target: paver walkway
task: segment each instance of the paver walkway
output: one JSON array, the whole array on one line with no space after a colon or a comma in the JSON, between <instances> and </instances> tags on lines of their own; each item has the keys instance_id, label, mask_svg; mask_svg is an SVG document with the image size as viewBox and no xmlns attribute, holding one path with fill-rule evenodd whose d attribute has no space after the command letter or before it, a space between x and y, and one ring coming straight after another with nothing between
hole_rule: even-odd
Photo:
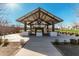
<instances>
[{"instance_id":1,"label":"paver walkway","mask_svg":"<svg viewBox=\"0 0 79 59\"><path fill-rule=\"evenodd\" d=\"M30 40L27 41L25 45L16 55L17 56L61 56L61 53L52 45L50 41L50 37L30 37Z\"/></svg>"}]
</instances>

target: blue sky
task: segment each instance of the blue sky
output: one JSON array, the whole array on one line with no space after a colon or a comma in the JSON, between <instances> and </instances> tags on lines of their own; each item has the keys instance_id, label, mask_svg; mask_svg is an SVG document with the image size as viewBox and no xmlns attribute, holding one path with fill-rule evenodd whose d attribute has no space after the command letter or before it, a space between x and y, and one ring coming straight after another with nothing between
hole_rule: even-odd
<instances>
[{"instance_id":1,"label":"blue sky","mask_svg":"<svg viewBox=\"0 0 79 59\"><path fill-rule=\"evenodd\" d=\"M78 7L79 9L79 4L73 4L75 3L70 4L66 3L19 3L21 4L18 3L14 6L9 6L11 5L7 6L6 5L7 9L8 16L6 17L8 17L8 21L12 23L12 24L16 24L17 23L16 20L17 19L31 11L39 7L40 7L55 15L59 17L64 20L63 23L66 24L70 24L77 20L78 22L78 17L75 15L79 13L76 9L78 9L79 11Z\"/></svg>"}]
</instances>

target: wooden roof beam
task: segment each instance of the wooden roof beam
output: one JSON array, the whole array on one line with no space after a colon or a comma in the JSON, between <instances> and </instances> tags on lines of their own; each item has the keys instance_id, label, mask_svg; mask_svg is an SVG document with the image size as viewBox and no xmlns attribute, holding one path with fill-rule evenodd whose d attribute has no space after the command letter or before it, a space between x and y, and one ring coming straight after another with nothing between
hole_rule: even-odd
<instances>
[{"instance_id":1,"label":"wooden roof beam","mask_svg":"<svg viewBox=\"0 0 79 59\"><path fill-rule=\"evenodd\" d=\"M22 18L24 19L20 20L20 22L29 17L38 12L38 11L34 13L33 13L28 16L25 15L18 19L17 20L18 22L20 18L21 19ZM23 17L24 17L24 18L23 18Z\"/></svg>"},{"instance_id":2,"label":"wooden roof beam","mask_svg":"<svg viewBox=\"0 0 79 59\"><path fill-rule=\"evenodd\" d=\"M42 11L40 12L42 12L46 15L52 18L53 19L54 19L59 22L60 22L60 21L51 16L46 13Z\"/></svg>"}]
</instances>

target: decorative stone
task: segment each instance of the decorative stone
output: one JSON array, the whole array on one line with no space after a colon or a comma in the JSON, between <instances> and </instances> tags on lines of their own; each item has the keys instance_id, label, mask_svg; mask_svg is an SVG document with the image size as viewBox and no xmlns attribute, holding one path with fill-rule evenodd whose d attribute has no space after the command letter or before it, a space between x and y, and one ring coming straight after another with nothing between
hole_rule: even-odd
<instances>
[{"instance_id":1,"label":"decorative stone","mask_svg":"<svg viewBox=\"0 0 79 59\"><path fill-rule=\"evenodd\" d=\"M23 32L19 35L24 36L28 36L30 34L27 32Z\"/></svg>"},{"instance_id":2,"label":"decorative stone","mask_svg":"<svg viewBox=\"0 0 79 59\"><path fill-rule=\"evenodd\" d=\"M50 36L57 36L57 32L50 32Z\"/></svg>"}]
</instances>

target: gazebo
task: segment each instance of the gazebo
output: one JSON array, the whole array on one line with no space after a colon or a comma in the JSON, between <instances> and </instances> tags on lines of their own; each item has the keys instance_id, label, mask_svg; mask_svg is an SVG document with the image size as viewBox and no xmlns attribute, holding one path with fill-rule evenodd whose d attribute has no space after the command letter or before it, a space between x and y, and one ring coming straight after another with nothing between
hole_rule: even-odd
<instances>
[{"instance_id":1,"label":"gazebo","mask_svg":"<svg viewBox=\"0 0 79 59\"><path fill-rule=\"evenodd\" d=\"M32 11L33 11L21 17L21 18L17 19L17 21L23 23L24 24L24 30L26 32L29 31L29 34L35 34L36 35L37 33L42 33L42 35L48 35L50 32L54 32L55 28L54 28L56 23L62 22L63 20L60 18L50 13L49 12L41 8L38 8ZM51 28L48 27L51 26ZM28 28L29 25L29 28ZM29 29L30 28L30 29Z\"/></svg>"}]
</instances>

